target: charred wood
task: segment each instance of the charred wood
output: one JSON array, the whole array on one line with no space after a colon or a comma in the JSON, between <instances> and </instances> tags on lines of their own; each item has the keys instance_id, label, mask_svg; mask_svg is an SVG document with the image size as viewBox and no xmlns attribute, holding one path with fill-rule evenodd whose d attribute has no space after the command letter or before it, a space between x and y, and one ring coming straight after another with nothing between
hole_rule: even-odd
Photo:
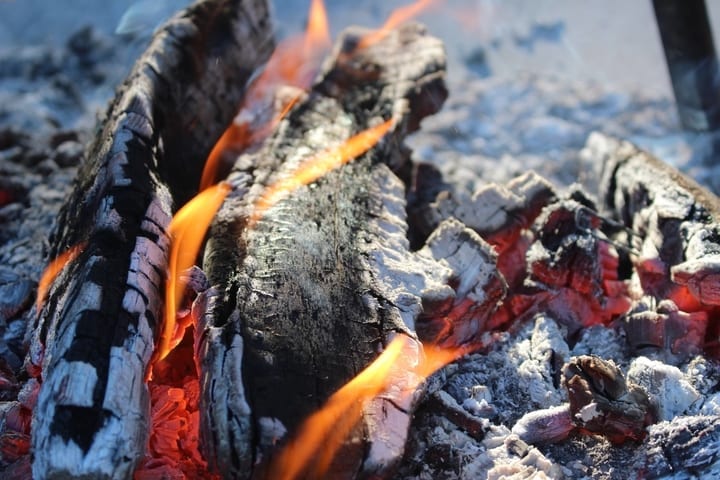
<instances>
[{"instance_id":1,"label":"charred wood","mask_svg":"<svg viewBox=\"0 0 720 480\"><path fill-rule=\"evenodd\" d=\"M417 127L422 117L438 109L446 93L443 85L444 57L439 41L426 35L421 26L410 24L393 31L373 45L359 48L364 31L352 30L343 35L308 96L297 104L257 152L239 156L229 178L235 189L215 220L205 253L204 268L218 290L197 331L202 382L201 427L206 458L227 478L245 478L254 462L254 445L268 419L277 419L291 432L305 416L317 409L328 396L372 361L393 334L414 336L424 319L456 307L474 295L482 306L492 309L504 292L502 279L495 272L492 249L474 233L456 221L441 226L435 240L417 254L410 250L405 209L405 186L396 172L406 171L407 152L402 138ZM402 454L412 404L399 403L390 396L371 402L364 413L364 434L357 448L341 455L344 464L366 475L387 475ZM290 175L307 158L389 118L394 125L379 143L349 164L328 173L310 185L298 187L249 226L253 208L267 186ZM468 329L449 330L444 338L466 342L472 330L472 313L466 312ZM404 356L409 365L418 361L418 347Z\"/></svg>"},{"instance_id":2,"label":"charred wood","mask_svg":"<svg viewBox=\"0 0 720 480\"><path fill-rule=\"evenodd\" d=\"M585 355L573 358L563 368L564 384L568 391L571 418L578 428L589 432L603 435L615 443L621 443L629 439L640 440L645 436L645 427L655 422L657 417L645 390L635 384L627 382L621 371L613 362L604 360L598 357Z\"/></svg>"},{"instance_id":3,"label":"charred wood","mask_svg":"<svg viewBox=\"0 0 720 480\"><path fill-rule=\"evenodd\" d=\"M606 211L629 229L631 251L635 253L633 260L644 292L661 299L672 298L681 309L696 309L698 305L720 305L720 292L717 286L720 279L720 239L717 222L720 211L720 199L689 178L626 141L620 141L593 133L585 150L586 157L601 168L601 178L598 190Z\"/></svg>"},{"instance_id":4,"label":"charred wood","mask_svg":"<svg viewBox=\"0 0 720 480\"><path fill-rule=\"evenodd\" d=\"M74 246L83 245L82 252L57 278L34 327L28 365L43 381L33 422L34 478L129 478L144 449L148 433L148 391L143 379L154 344L154 333L161 310L161 287L165 272L168 243L166 229L173 210L194 192L206 154L234 115L248 77L269 55L272 43L266 3L262 1L201 0L160 28L144 55L138 61L109 108L103 126L78 173L73 193L62 209L52 241L51 258Z\"/></svg>"}]
</instances>

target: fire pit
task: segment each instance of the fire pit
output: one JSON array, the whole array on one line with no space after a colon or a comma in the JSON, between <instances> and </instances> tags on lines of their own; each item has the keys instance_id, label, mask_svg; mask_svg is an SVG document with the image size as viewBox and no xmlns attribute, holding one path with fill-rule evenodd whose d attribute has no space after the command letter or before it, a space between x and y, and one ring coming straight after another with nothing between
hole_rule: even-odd
<instances>
[{"instance_id":1,"label":"fire pit","mask_svg":"<svg viewBox=\"0 0 720 480\"><path fill-rule=\"evenodd\" d=\"M0 187L3 215L24 199L49 204L38 211L58 211L48 251L49 266L24 278L15 269L0 270L4 328L0 460L8 478L523 478L527 476L617 478L630 472L655 479L675 472L708 476L717 469L718 418L717 312L719 263L718 200L710 191L629 142L594 132L574 161L584 184L558 185L531 170L499 183L447 171L446 164L425 162L406 145L406 138L441 109L448 93L443 43L411 18L432 2L418 2L397 12L379 29L348 28L331 45L321 1L312 2L306 35L275 46L267 2L259 0L200 0L159 29L116 95L84 155L77 148L81 137L57 132L48 139L57 178L76 176L66 195L47 195L23 175L41 168L28 138L8 130L3 140L12 175Z\"/></svg>"}]
</instances>

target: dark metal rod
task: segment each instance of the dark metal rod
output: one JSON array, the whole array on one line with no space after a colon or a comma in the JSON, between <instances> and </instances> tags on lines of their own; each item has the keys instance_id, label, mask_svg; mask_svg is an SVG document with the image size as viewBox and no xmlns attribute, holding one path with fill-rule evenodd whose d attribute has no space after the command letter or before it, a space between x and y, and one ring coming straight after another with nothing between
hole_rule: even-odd
<instances>
[{"instance_id":1,"label":"dark metal rod","mask_svg":"<svg viewBox=\"0 0 720 480\"><path fill-rule=\"evenodd\" d=\"M705 0L653 0L653 5L681 122L686 130L701 131L717 130L720 126L720 85L718 71L718 62L706 7Z\"/></svg>"}]
</instances>

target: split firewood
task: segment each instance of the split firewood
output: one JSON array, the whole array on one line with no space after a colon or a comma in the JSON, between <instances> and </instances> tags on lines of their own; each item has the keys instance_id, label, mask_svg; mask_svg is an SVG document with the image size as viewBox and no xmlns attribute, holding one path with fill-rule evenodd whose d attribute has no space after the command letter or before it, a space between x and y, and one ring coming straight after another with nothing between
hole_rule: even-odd
<instances>
[{"instance_id":1,"label":"split firewood","mask_svg":"<svg viewBox=\"0 0 720 480\"><path fill-rule=\"evenodd\" d=\"M201 426L204 452L209 464L227 478L246 478L258 462L253 438L268 438L267 424L277 431L294 431L301 420L320 407L327 398L373 360L394 335L410 337L403 363L418 364L422 350L415 335L423 329L449 341L466 341L486 312L472 316L466 296L492 310L503 291L490 247L473 232L456 221L441 225L435 238L422 253L413 254L408 243L404 185L396 172L406 171L407 152L402 142L405 135L417 128L421 119L439 108L446 94L443 82L445 60L441 44L414 23L392 31L372 45L364 44L365 30L346 31L309 94L290 110L277 129L256 152L239 156L228 179L235 186L211 229L203 266L218 292L208 303L197 330L201 381ZM401 456L415 398L398 389L367 404L358 442L346 444L330 468L333 473L386 475ZM362 132L389 121L386 135L364 153L309 184L289 180L308 160ZM460 308L457 327L426 327L435 316L449 315L454 306ZM283 183L293 188L276 201L267 201ZM398 378L394 385L417 385L417 379ZM414 375L409 367L394 375Z\"/></svg>"},{"instance_id":2,"label":"split firewood","mask_svg":"<svg viewBox=\"0 0 720 480\"><path fill-rule=\"evenodd\" d=\"M720 199L678 171L625 141L620 141L594 133L590 138L584 152L587 159L599 167L602 173L598 190L605 208L611 216L623 223L631 233L632 250L637 252L634 259L643 291L660 299L671 298L684 310L697 310L702 305L720 305L720 241L718 222L720 211Z\"/></svg>"},{"instance_id":3,"label":"split firewood","mask_svg":"<svg viewBox=\"0 0 720 480\"><path fill-rule=\"evenodd\" d=\"M166 229L174 209L195 193L205 157L236 112L249 76L267 59L273 47L266 2L259 0L207 0L197 2L158 30L146 52L140 58L108 110L107 117L80 170L72 194L60 213L50 255L53 259L70 248L83 245L55 279L34 325L28 367L43 379L33 424L34 478L130 478L148 437L149 392L143 380L156 338L154 334L162 309L162 288L167 260L168 240Z\"/></svg>"}]
</instances>

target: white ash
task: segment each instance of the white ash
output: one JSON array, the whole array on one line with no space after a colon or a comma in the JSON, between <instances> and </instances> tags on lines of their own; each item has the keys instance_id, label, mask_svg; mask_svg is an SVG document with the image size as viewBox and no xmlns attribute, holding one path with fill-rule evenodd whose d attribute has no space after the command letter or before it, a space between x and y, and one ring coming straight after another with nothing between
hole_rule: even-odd
<instances>
[{"instance_id":1,"label":"white ash","mask_svg":"<svg viewBox=\"0 0 720 480\"><path fill-rule=\"evenodd\" d=\"M685 420L701 412L712 425L720 421L717 408L720 402L717 392L718 366L700 355L676 367L642 357L633 358L620 331L598 326L585 329L572 347L568 346L564 329L552 318L538 316L516 332L500 334L486 352L470 356L445 369L444 389L466 413L484 422L485 437L470 436L446 417L430 408L420 409L399 478L408 479L442 478L451 479L491 478L502 473L508 478L526 478L529 474L548 477L624 479L640 472L651 462L657 462L658 450L670 448L673 440L690 452L691 460L671 459L673 471L682 471L686 478L700 462L699 457L705 454L709 462L701 472L713 472L720 447L720 439L710 435L697 442L684 444L675 433ZM567 394L557 378L558 370L569 357L592 354L615 361L627 378L645 387L664 416L673 420L652 425L644 442L614 445L603 438L579 435L568 422ZM515 439L529 444L527 456L518 455L507 448ZM435 455L443 448L447 456L443 462L435 462Z\"/></svg>"},{"instance_id":2,"label":"white ash","mask_svg":"<svg viewBox=\"0 0 720 480\"><path fill-rule=\"evenodd\" d=\"M649 395L657 411L659 420L666 421L671 420L677 416L690 413L697 409L700 403L701 395L692 385L682 372L677 367L644 357L639 357L633 360L627 373L627 380L643 387Z\"/></svg>"}]
</instances>

